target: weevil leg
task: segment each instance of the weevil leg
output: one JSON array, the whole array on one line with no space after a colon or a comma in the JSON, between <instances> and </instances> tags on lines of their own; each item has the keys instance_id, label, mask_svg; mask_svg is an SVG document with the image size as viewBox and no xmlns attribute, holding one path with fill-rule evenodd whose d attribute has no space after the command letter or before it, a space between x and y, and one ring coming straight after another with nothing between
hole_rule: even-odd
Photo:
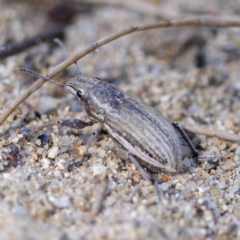
<instances>
[{"instance_id":1,"label":"weevil leg","mask_svg":"<svg viewBox=\"0 0 240 240\"><path fill-rule=\"evenodd\" d=\"M199 153L194 146L191 141L188 137L187 135L182 128L181 128L177 122L172 122L173 127L177 129L181 135L182 137L185 141L191 150L191 151L193 155L193 157L198 157L199 155Z\"/></svg>"},{"instance_id":2,"label":"weevil leg","mask_svg":"<svg viewBox=\"0 0 240 240\"><path fill-rule=\"evenodd\" d=\"M150 173L144 169L137 159L132 155L133 154L128 153L128 156L130 160L137 168L141 173L143 177L150 181L154 187L157 195L160 200L161 198L161 194L162 196L161 192L162 193L158 186L158 181L154 179Z\"/></svg>"},{"instance_id":3,"label":"weevil leg","mask_svg":"<svg viewBox=\"0 0 240 240\"><path fill-rule=\"evenodd\" d=\"M103 133L103 129L100 128L100 129L95 130L92 134L90 138L88 139L83 155L83 157L79 159L77 159L73 162L68 165L68 171L70 171L75 165L75 167L79 167L82 163L88 159L88 150L92 143L96 140L97 136L98 136Z\"/></svg>"},{"instance_id":4,"label":"weevil leg","mask_svg":"<svg viewBox=\"0 0 240 240\"><path fill-rule=\"evenodd\" d=\"M64 126L69 127L75 129L82 129L88 126L92 126L94 124L91 121L87 122L85 122L79 119L59 119L57 122L58 126Z\"/></svg>"}]
</instances>

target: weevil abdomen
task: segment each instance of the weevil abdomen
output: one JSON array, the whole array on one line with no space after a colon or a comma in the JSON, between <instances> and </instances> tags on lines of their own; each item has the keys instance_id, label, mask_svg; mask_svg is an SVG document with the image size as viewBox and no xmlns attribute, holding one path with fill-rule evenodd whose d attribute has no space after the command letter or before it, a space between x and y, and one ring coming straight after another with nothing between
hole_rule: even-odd
<instances>
[{"instance_id":1,"label":"weevil abdomen","mask_svg":"<svg viewBox=\"0 0 240 240\"><path fill-rule=\"evenodd\" d=\"M161 171L171 173L175 173L179 170L182 157L181 145L182 141L169 120L156 110L137 99L130 97L125 99L119 104L110 110L106 116L103 125L106 130L113 139L122 147L138 158L142 165L154 171Z\"/></svg>"}]
</instances>

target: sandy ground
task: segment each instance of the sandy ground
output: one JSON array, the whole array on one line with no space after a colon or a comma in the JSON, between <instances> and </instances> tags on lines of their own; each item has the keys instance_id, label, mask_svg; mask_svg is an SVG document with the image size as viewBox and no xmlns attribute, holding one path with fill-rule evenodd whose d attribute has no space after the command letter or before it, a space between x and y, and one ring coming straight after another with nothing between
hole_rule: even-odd
<instances>
[{"instance_id":1,"label":"sandy ground","mask_svg":"<svg viewBox=\"0 0 240 240\"><path fill-rule=\"evenodd\" d=\"M159 201L150 182L144 179L134 165L117 157L113 141L106 135L101 135L89 148L89 158L78 167L68 171L67 167L69 163L82 156L91 133L101 126L97 125L81 130L72 130L55 126L36 130L44 124L68 117L87 119L78 99L62 87L47 83L43 87L30 96L0 127L0 239L63 239L236 239L240 239L240 148L239 144L199 135L191 135L191 139L206 158L197 163L195 159L185 158L182 162L184 173L173 176L158 173L153 176L157 179L165 181L159 186L163 192L162 200ZM234 28L223 29L209 28L185 27L153 30L129 35L110 43L85 57L79 61L82 73L87 76L96 76L116 84L123 90L137 97L175 121L192 126L199 126L239 134L240 110L239 104L240 94L240 51L240 29ZM100 38L132 25L158 21L154 17L122 8L103 6L86 13L76 15L72 23L66 29L65 45L73 53ZM13 71L17 67L25 67L44 74L66 58L65 52L54 44L43 44L0 61L0 113L35 81L35 77L24 74L15 75ZM50 24L46 14L46 5L29 4L26 0L19 3L1 3L0 14L0 42L17 41L47 28ZM154 4L166 14L184 16L203 13L228 15L237 14L239 10L238 1L228 1L221 4L216 1L196 3L189 1L181 1L177 4L172 1L146 1L150 4ZM69 70L54 78L59 81L66 82L77 73L73 65ZM204 59L205 68L196 68L196 58L201 64L199 58Z\"/></svg>"}]
</instances>

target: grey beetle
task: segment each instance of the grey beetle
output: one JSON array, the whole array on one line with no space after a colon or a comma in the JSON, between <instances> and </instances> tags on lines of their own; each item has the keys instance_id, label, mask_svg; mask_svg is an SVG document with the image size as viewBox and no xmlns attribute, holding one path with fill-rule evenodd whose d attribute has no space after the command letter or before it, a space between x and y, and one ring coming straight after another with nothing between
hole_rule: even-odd
<instances>
[{"instance_id":1,"label":"grey beetle","mask_svg":"<svg viewBox=\"0 0 240 240\"><path fill-rule=\"evenodd\" d=\"M117 87L109 83L100 80L96 78L87 77L80 75L73 80L66 84L68 89L79 98L84 107L89 118L93 122L101 122L103 127L114 141L130 155L138 160L142 165L151 170L156 172L177 173L180 169L180 164L184 156L188 155L190 149L195 157L199 154L193 146L191 142L181 128L175 123L170 122L167 118L153 108L147 105L140 100L129 95Z\"/></svg>"}]
</instances>

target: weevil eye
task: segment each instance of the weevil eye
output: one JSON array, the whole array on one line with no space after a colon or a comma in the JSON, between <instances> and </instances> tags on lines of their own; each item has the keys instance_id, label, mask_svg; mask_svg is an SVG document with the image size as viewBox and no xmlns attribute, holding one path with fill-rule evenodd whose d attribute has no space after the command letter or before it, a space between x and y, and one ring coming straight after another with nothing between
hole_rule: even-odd
<instances>
[{"instance_id":1,"label":"weevil eye","mask_svg":"<svg viewBox=\"0 0 240 240\"><path fill-rule=\"evenodd\" d=\"M80 100L82 98L83 94L81 90L77 90L76 93L76 94Z\"/></svg>"}]
</instances>

